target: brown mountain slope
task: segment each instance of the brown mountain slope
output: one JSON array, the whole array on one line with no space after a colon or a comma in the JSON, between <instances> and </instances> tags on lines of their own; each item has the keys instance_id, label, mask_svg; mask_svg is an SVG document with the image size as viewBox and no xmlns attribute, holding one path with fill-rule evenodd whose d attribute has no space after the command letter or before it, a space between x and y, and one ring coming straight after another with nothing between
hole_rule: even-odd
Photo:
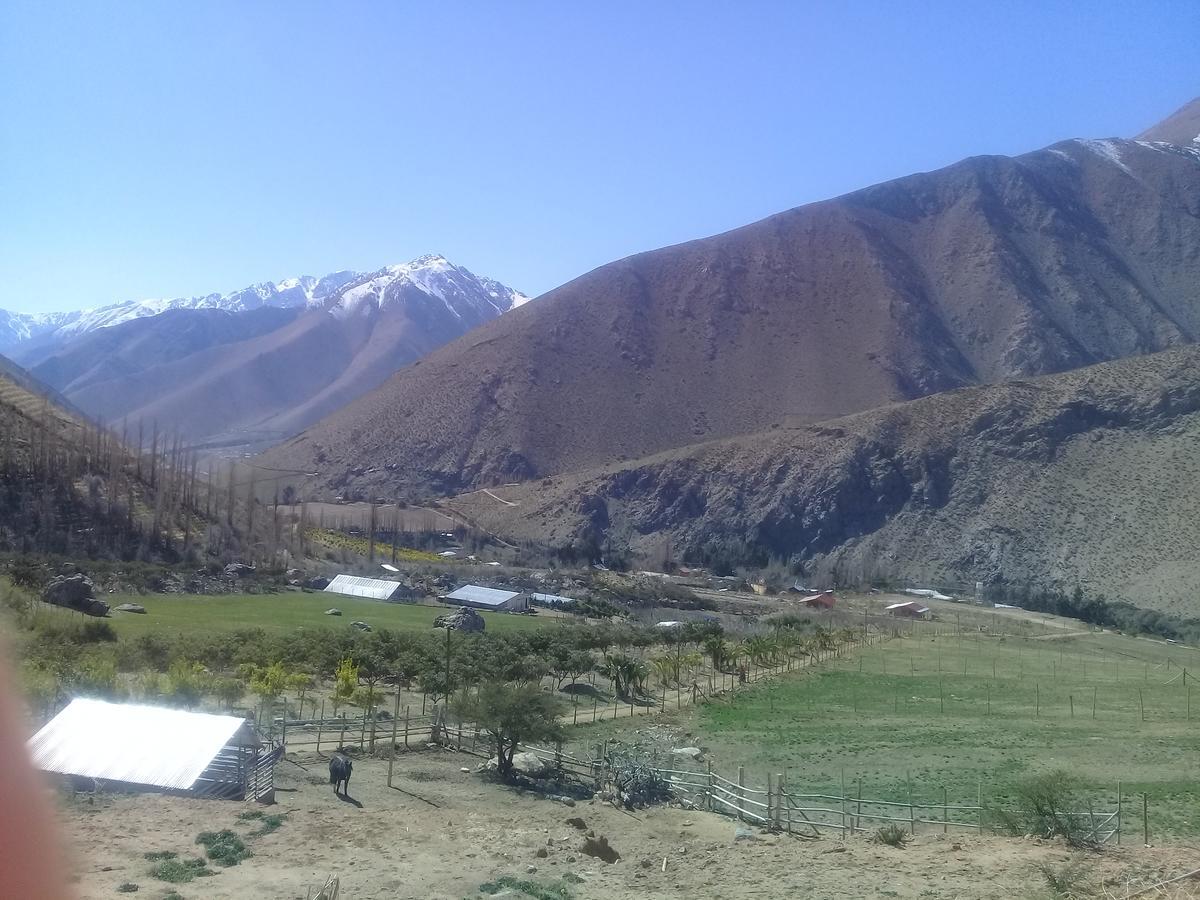
<instances>
[{"instance_id":1,"label":"brown mountain slope","mask_svg":"<svg viewBox=\"0 0 1200 900\"><path fill-rule=\"evenodd\" d=\"M1166 119L1138 135L1138 140L1147 141L1159 141L1184 146L1200 144L1200 98L1196 98L1182 107Z\"/></svg>"},{"instance_id":2,"label":"brown mountain slope","mask_svg":"<svg viewBox=\"0 0 1200 900\"><path fill-rule=\"evenodd\" d=\"M611 544L653 554L669 535L677 558L725 549L800 562L808 581L847 583L876 577L1050 584L1102 593L1144 606L1197 615L1195 586L1200 577L1200 493L1191 488L1200 476L1200 348L1189 347L1036 379L960 390L810 426L787 428L667 452L633 463L455 498L450 504L502 537L560 547Z\"/></svg>"},{"instance_id":3,"label":"brown mountain slope","mask_svg":"<svg viewBox=\"0 0 1200 900\"><path fill-rule=\"evenodd\" d=\"M1192 342L1200 332L1200 155L1184 148L1115 141L1071 141L1017 158L982 157L790 211L726 234L632 257L604 266L465 336L391 378L382 387L263 456L266 464L323 472L327 489L397 494L432 489L447 491L570 471L709 439L760 430L778 423L811 422L966 385L1052 372Z\"/></svg>"}]
</instances>

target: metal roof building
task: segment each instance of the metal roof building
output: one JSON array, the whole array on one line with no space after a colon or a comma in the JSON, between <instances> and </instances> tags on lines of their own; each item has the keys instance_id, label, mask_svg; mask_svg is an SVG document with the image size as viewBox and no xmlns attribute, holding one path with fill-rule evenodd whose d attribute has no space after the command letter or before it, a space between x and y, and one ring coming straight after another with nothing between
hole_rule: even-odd
<instances>
[{"instance_id":1,"label":"metal roof building","mask_svg":"<svg viewBox=\"0 0 1200 900\"><path fill-rule=\"evenodd\" d=\"M279 752L269 750L264 754L256 731L243 718L194 712L155 706L113 703L94 699L76 698L29 740L28 747L34 764L43 771L135 786L188 791L219 796L263 795L271 789L270 776Z\"/></svg>"},{"instance_id":2,"label":"metal roof building","mask_svg":"<svg viewBox=\"0 0 1200 900\"><path fill-rule=\"evenodd\" d=\"M802 605L812 608L832 609L836 604L836 598L831 591L826 591L801 598L797 602Z\"/></svg>"},{"instance_id":3,"label":"metal roof building","mask_svg":"<svg viewBox=\"0 0 1200 900\"><path fill-rule=\"evenodd\" d=\"M551 606L560 606L577 602L575 599L563 596L543 593L534 592L529 595L531 602L536 605Z\"/></svg>"},{"instance_id":4,"label":"metal roof building","mask_svg":"<svg viewBox=\"0 0 1200 900\"><path fill-rule=\"evenodd\" d=\"M442 597L443 602L479 608L503 611L524 611L528 609L529 599L525 593L501 590L474 585L466 585Z\"/></svg>"},{"instance_id":5,"label":"metal roof building","mask_svg":"<svg viewBox=\"0 0 1200 900\"><path fill-rule=\"evenodd\" d=\"M884 611L893 616L922 617L929 613L930 609L915 601L900 602L886 606Z\"/></svg>"},{"instance_id":6,"label":"metal roof building","mask_svg":"<svg viewBox=\"0 0 1200 900\"><path fill-rule=\"evenodd\" d=\"M409 593L400 582L341 574L335 577L323 590L326 592L378 600L393 600L405 596Z\"/></svg>"}]
</instances>

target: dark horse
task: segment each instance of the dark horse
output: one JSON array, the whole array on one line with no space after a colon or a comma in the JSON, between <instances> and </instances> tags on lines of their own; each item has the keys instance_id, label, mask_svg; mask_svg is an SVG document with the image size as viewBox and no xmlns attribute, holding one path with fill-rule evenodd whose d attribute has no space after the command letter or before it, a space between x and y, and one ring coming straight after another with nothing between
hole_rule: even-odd
<instances>
[{"instance_id":1,"label":"dark horse","mask_svg":"<svg viewBox=\"0 0 1200 900\"><path fill-rule=\"evenodd\" d=\"M352 772L352 759L336 751L329 761L329 782L335 785L335 793L348 795L348 785Z\"/></svg>"}]
</instances>

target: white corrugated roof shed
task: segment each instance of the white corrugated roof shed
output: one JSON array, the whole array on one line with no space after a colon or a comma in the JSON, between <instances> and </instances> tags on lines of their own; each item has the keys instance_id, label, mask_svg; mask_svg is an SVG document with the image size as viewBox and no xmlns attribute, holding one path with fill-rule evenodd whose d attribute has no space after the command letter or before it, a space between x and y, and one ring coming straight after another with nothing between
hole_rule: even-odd
<instances>
[{"instance_id":1,"label":"white corrugated roof shed","mask_svg":"<svg viewBox=\"0 0 1200 900\"><path fill-rule=\"evenodd\" d=\"M466 585L446 595L446 599L453 601L499 607L515 598L520 596L520 592L507 591L474 585Z\"/></svg>"},{"instance_id":2,"label":"white corrugated roof shed","mask_svg":"<svg viewBox=\"0 0 1200 900\"><path fill-rule=\"evenodd\" d=\"M385 600L390 598L400 586L400 582L341 574L335 577L323 591L327 592L366 598Z\"/></svg>"},{"instance_id":3,"label":"white corrugated roof shed","mask_svg":"<svg viewBox=\"0 0 1200 900\"><path fill-rule=\"evenodd\" d=\"M30 739L28 745L34 764L43 771L180 790L190 788L246 722L242 718L193 712L156 706L114 703L78 697Z\"/></svg>"},{"instance_id":4,"label":"white corrugated roof shed","mask_svg":"<svg viewBox=\"0 0 1200 900\"><path fill-rule=\"evenodd\" d=\"M576 602L573 598L557 595L536 592L529 595L533 602L549 606L554 606Z\"/></svg>"}]
</instances>

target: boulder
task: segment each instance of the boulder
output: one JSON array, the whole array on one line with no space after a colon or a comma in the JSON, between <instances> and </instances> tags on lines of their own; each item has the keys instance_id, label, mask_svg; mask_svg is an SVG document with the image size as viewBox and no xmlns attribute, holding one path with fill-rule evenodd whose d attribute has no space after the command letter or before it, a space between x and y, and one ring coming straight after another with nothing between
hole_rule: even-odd
<instances>
[{"instance_id":1,"label":"boulder","mask_svg":"<svg viewBox=\"0 0 1200 900\"><path fill-rule=\"evenodd\" d=\"M95 597L95 587L92 581L81 573L64 576L57 576L48 583L43 591L42 598L44 602L98 617L106 617L110 608L108 603Z\"/></svg>"},{"instance_id":2,"label":"boulder","mask_svg":"<svg viewBox=\"0 0 1200 900\"><path fill-rule=\"evenodd\" d=\"M302 582L303 587L314 590L323 590L330 584L330 579L320 576L315 576L307 579Z\"/></svg>"},{"instance_id":3,"label":"boulder","mask_svg":"<svg viewBox=\"0 0 1200 900\"><path fill-rule=\"evenodd\" d=\"M115 607L116 612L117 611L130 613L143 614L147 613L145 607L139 604L131 603L124 603Z\"/></svg>"},{"instance_id":4,"label":"boulder","mask_svg":"<svg viewBox=\"0 0 1200 900\"><path fill-rule=\"evenodd\" d=\"M685 757L694 760L698 760L702 755L702 750L697 747L682 747L675 748L671 751L673 755Z\"/></svg>"},{"instance_id":5,"label":"boulder","mask_svg":"<svg viewBox=\"0 0 1200 900\"><path fill-rule=\"evenodd\" d=\"M374 629L369 624L361 621L355 621L351 623L351 627L359 631L366 632L370 632Z\"/></svg>"},{"instance_id":6,"label":"boulder","mask_svg":"<svg viewBox=\"0 0 1200 900\"><path fill-rule=\"evenodd\" d=\"M757 841L757 836L754 831L744 825L740 824L735 827L734 837L734 841Z\"/></svg>"},{"instance_id":7,"label":"boulder","mask_svg":"<svg viewBox=\"0 0 1200 900\"><path fill-rule=\"evenodd\" d=\"M435 619L434 628L446 628L467 633L484 632L486 623L482 616L470 608L464 607L453 613L440 616Z\"/></svg>"},{"instance_id":8,"label":"boulder","mask_svg":"<svg viewBox=\"0 0 1200 900\"><path fill-rule=\"evenodd\" d=\"M543 776L549 771L550 767L546 761L534 753L528 752L520 752L513 755L513 769L522 774L534 778Z\"/></svg>"},{"instance_id":9,"label":"boulder","mask_svg":"<svg viewBox=\"0 0 1200 900\"><path fill-rule=\"evenodd\" d=\"M251 576L255 574L256 570L254 566L242 563L235 562L224 566L223 573L226 578L241 578Z\"/></svg>"},{"instance_id":10,"label":"boulder","mask_svg":"<svg viewBox=\"0 0 1200 900\"><path fill-rule=\"evenodd\" d=\"M324 615L331 616L342 616L342 611L337 608L330 608L324 612Z\"/></svg>"}]
</instances>

